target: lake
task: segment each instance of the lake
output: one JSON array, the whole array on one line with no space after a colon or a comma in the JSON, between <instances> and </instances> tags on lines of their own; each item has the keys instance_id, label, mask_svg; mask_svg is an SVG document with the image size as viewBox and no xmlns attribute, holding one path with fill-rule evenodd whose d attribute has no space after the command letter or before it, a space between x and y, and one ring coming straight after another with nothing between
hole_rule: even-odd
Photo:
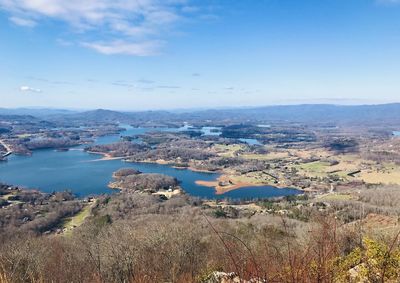
<instances>
[{"instance_id":1,"label":"lake","mask_svg":"<svg viewBox=\"0 0 400 283\"><path fill-rule=\"evenodd\" d=\"M83 151L83 145L66 151L56 151L52 149L36 150L32 156L23 156L11 155L7 162L0 162L0 182L32 188L36 188L46 192L60 191L68 189L80 197L114 192L106 186L112 179L112 173L123 167L130 167L145 173L160 173L172 176L178 179L186 193L195 196L212 199L219 198L245 199L275 197L299 194L300 191L293 189L280 189L269 186L241 188L221 195L215 195L215 189L195 184L196 180L212 181L218 178L219 174L211 173L196 172L185 169L178 169L165 165L142 163L131 163L118 160L99 160L102 156L88 153ZM120 134L129 136L157 130L167 131L167 128L156 129L152 128L135 128L124 126L128 129ZM98 138L97 144L111 143L119 140L120 135L112 135Z\"/></svg>"},{"instance_id":2,"label":"lake","mask_svg":"<svg viewBox=\"0 0 400 283\"><path fill-rule=\"evenodd\" d=\"M263 145L256 139L240 138L239 137L239 141L247 143L249 145Z\"/></svg>"}]
</instances>

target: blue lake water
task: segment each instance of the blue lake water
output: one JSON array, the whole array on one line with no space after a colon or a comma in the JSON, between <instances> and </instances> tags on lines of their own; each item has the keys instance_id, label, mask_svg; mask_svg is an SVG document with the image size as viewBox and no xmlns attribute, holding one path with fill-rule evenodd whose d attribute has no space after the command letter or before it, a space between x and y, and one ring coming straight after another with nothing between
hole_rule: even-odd
<instances>
[{"instance_id":1,"label":"blue lake water","mask_svg":"<svg viewBox=\"0 0 400 283\"><path fill-rule=\"evenodd\" d=\"M397 137L400 137L400 131L393 131L393 135Z\"/></svg>"},{"instance_id":2,"label":"blue lake water","mask_svg":"<svg viewBox=\"0 0 400 283\"><path fill-rule=\"evenodd\" d=\"M240 138L239 140L248 144L249 145L263 145L256 139L252 139Z\"/></svg>"},{"instance_id":3,"label":"blue lake water","mask_svg":"<svg viewBox=\"0 0 400 283\"><path fill-rule=\"evenodd\" d=\"M221 198L244 199L273 197L299 194L300 191L292 189L280 189L268 186L241 188L218 196L213 188L198 185L194 182L198 180L212 181L218 178L219 174L196 172L184 169L178 169L165 165L142 163L130 163L119 160L99 160L101 156L84 152L81 146L70 150L59 152L51 149L35 150L32 156L19 156L13 155L9 157L8 162L0 162L0 182L34 188L47 192L70 190L79 196L108 193L114 192L106 186L112 179L112 173L121 168L131 167L145 173L160 173L176 177L181 183L181 187L190 195L206 198ZM121 135L134 135L156 130L156 129L137 128L127 127L127 131L123 132ZM95 143L101 144L110 143L119 140L119 135L100 137Z\"/></svg>"},{"instance_id":4,"label":"blue lake water","mask_svg":"<svg viewBox=\"0 0 400 283\"><path fill-rule=\"evenodd\" d=\"M202 127L201 131L202 131L204 135L214 136L218 136L221 135L221 127Z\"/></svg>"}]
</instances>

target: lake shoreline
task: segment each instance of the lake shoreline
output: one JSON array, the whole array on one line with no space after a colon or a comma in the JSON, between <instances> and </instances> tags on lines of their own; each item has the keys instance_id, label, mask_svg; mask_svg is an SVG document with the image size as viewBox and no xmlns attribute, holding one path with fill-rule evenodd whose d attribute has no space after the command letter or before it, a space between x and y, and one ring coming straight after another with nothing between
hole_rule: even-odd
<instances>
[{"instance_id":1,"label":"lake shoreline","mask_svg":"<svg viewBox=\"0 0 400 283\"><path fill-rule=\"evenodd\" d=\"M241 183L216 188L221 174L228 174L223 170L211 171L196 168L198 164L183 164L183 166L173 160L147 160L137 161L129 160L129 157L113 156L112 152L103 152L86 150L81 146L71 148L67 151L58 152L53 148L35 150L34 156L17 156L12 158L11 162L2 165L7 171L0 172L0 179L7 183L39 188L41 192L62 191L70 188L79 198L92 195L111 194L116 190L108 186L112 173L124 167L132 167L146 173L158 173L174 177L180 181L183 192L191 196L206 199L216 199L223 198L225 192L238 191L225 197L238 199L259 199L298 193L290 190L279 192L273 189L267 190L260 188L266 184ZM99 145L113 142L120 137L111 135L109 139L106 135L99 141ZM24 167L28 173L21 178L19 171ZM248 187L250 190L236 190ZM201 180L199 184L196 180ZM84 163L87 165L78 165Z\"/></svg>"},{"instance_id":2,"label":"lake shoreline","mask_svg":"<svg viewBox=\"0 0 400 283\"><path fill-rule=\"evenodd\" d=\"M92 162L105 161L114 160L122 160L126 157L114 157L111 155L107 153L96 152L88 151L84 151L90 154L102 155L104 157L97 159L95 159L88 162Z\"/></svg>"},{"instance_id":3,"label":"lake shoreline","mask_svg":"<svg viewBox=\"0 0 400 283\"><path fill-rule=\"evenodd\" d=\"M288 189L287 187L283 186L277 186L274 184L262 183L240 182L235 183L231 183L227 185L221 185L221 181L219 177L214 181L209 181L197 180L194 182L198 185L206 187L214 188L215 190L215 194L218 195L222 195L229 192L239 189L242 189L256 187L269 187L277 189ZM300 192L304 192L306 191L298 188L289 188L295 190L296 190Z\"/></svg>"},{"instance_id":4,"label":"lake shoreline","mask_svg":"<svg viewBox=\"0 0 400 283\"><path fill-rule=\"evenodd\" d=\"M219 196L232 191L239 189L247 188L252 187L264 187L266 186L278 189L287 189L287 187L281 186L277 186L276 184L260 183L242 182L232 183L228 175L221 175L213 181L196 180L194 183L197 185L204 187L213 188L215 189L215 195ZM172 168L180 170L189 170L195 172L205 173L212 174L223 174L223 172L219 172L197 169L191 166L185 167L174 166L169 162L165 160L158 160L154 161L150 160L136 161L130 161L126 158L130 157L114 157L107 153L95 152L90 151L86 151L87 153L94 154L102 155L104 157L99 159L93 160L91 162L103 161L118 160L122 160L128 163L143 163L163 165L169 166ZM290 188L304 193L306 190L301 189L297 188ZM226 182L231 183L228 185L220 185L221 182ZM120 188L108 186L109 188L114 190L118 190ZM184 189L181 190L185 191Z\"/></svg>"}]
</instances>

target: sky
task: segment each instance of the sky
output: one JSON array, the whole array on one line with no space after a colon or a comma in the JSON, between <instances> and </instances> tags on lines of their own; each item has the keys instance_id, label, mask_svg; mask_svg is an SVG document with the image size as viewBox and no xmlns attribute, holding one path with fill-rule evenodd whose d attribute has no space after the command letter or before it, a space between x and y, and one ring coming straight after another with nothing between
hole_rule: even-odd
<instances>
[{"instance_id":1,"label":"sky","mask_svg":"<svg viewBox=\"0 0 400 283\"><path fill-rule=\"evenodd\" d=\"M81 109L105 108L119 110L128 110L210 108L312 103L361 104L400 102L400 0L67 0L0 0L0 107L39 107Z\"/></svg>"}]
</instances>

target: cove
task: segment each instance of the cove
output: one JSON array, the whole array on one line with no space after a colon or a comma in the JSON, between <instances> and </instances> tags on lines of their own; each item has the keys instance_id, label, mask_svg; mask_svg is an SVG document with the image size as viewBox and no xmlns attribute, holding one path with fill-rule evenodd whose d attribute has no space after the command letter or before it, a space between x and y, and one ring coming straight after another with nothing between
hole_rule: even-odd
<instances>
[{"instance_id":1,"label":"cove","mask_svg":"<svg viewBox=\"0 0 400 283\"><path fill-rule=\"evenodd\" d=\"M241 188L217 196L214 189L196 184L195 180L213 181L220 175L213 173L196 172L185 169L177 169L170 166L148 163L132 163L119 160L98 160L101 156L84 152L83 146L64 151L58 151L51 149L35 150L32 156L21 156L13 155L9 157L8 162L0 162L0 182L38 189L45 192L61 191L68 189L81 198L90 195L107 194L115 192L106 186L112 179L112 173L121 168L130 167L145 173L159 173L172 176L178 179L182 188L190 195L210 199L221 199L225 198L240 199L266 198L299 194L298 190L286 188L282 189L268 186ZM157 129L138 128L126 127L128 129L120 134L123 135L134 135L157 130ZM113 135L99 138L96 143L101 144L114 142L120 139L120 135Z\"/></svg>"}]
</instances>

